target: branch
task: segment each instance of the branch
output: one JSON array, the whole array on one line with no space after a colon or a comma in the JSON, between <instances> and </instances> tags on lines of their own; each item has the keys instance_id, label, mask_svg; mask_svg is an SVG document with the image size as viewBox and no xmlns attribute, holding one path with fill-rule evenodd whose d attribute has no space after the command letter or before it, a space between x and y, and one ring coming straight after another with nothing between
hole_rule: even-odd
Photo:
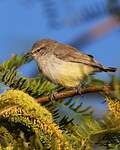
<instances>
[{"instance_id":1,"label":"branch","mask_svg":"<svg viewBox=\"0 0 120 150\"><path fill-rule=\"evenodd\" d=\"M107 84L104 85L97 85L84 88L81 88L79 92L82 94L91 93L95 93L99 92L100 93L101 92L105 94L111 93L109 92L112 90L112 86L111 86ZM65 98L72 97L76 95L80 95L76 89L71 89L73 90L64 91L57 93L54 94L54 100L60 100ZM35 99L36 102L41 103L47 102L51 100L50 99L49 96L45 96L47 97L43 97Z\"/></svg>"}]
</instances>

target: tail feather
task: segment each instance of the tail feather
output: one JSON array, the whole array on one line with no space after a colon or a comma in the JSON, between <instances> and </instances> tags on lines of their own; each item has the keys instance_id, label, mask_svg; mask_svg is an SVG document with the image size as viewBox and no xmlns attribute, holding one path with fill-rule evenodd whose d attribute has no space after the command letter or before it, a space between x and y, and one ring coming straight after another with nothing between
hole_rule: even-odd
<instances>
[{"instance_id":1,"label":"tail feather","mask_svg":"<svg viewBox=\"0 0 120 150\"><path fill-rule=\"evenodd\" d=\"M111 67L103 67L102 71L103 70L105 72L114 72L118 69L117 68Z\"/></svg>"}]
</instances>

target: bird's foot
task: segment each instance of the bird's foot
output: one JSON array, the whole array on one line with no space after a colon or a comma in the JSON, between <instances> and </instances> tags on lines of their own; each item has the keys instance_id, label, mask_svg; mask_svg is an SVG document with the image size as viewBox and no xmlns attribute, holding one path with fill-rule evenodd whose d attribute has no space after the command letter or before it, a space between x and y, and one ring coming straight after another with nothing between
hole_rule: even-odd
<instances>
[{"instance_id":1,"label":"bird's foot","mask_svg":"<svg viewBox=\"0 0 120 150\"><path fill-rule=\"evenodd\" d=\"M81 86L78 86L74 89L76 89L76 93L79 95L83 94L81 92Z\"/></svg>"},{"instance_id":2,"label":"bird's foot","mask_svg":"<svg viewBox=\"0 0 120 150\"><path fill-rule=\"evenodd\" d=\"M52 92L54 93L51 93L48 97L51 102L54 102L55 100L55 96L56 92Z\"/></svg>"}]
</instances>

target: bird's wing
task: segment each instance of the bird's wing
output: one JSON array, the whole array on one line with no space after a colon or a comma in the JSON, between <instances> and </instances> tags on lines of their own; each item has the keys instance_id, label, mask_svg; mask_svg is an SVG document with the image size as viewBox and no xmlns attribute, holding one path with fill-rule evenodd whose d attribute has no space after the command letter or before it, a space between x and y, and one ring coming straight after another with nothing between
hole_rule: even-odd
<instances>
[{"instance_id":1,"label":"bird's wing","mask_svg":"<svg viewBox=\"0 0 120 150\"><path fill-rule=\"evenodd\" d=\"M73 46L65 45L57 45L57 46L54 50L54 55L58 58L68 62L81 63L92 66L99 68L102 68L102 65L97 62L92 55L90 55L84 54L80 52L75 48L71 47Z\"/></svg>"}]
</instances>

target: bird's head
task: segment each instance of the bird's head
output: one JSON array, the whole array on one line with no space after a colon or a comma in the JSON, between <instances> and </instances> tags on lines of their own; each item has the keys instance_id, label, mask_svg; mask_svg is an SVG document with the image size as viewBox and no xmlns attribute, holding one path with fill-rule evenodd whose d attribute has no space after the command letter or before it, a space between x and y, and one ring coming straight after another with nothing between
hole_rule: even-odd
<instances>
[{"instance_id":1,"label":"bird's head","mask_svg":"<svg viewBox=\"0 0 120 150\"><path fill-rule=\"evenodd\" d=\"M31 52L33 57L35 57L37 55L44 55L48 53L48 52L52 50L51 48L55 46L53 45L57 42L56 41L48 39L44 39L39 41L38 41L33 44L32 48L32 52Z\"/></svg>"},{"instance_id":2,"label":"bird's head","mask_svg":"<svg viewBox=\"0 0 120 150\"><path fill-rule=\"evenodd\" d=\"M25 55L28 57L32 57L36 59L44 55L45 55L51 51L52 51L52 50L57 42L57 41L49 39L42 39L44 40L40 40L34 43L32 47L31 52L29 52Z\"/></svg>"}]
</instances>

